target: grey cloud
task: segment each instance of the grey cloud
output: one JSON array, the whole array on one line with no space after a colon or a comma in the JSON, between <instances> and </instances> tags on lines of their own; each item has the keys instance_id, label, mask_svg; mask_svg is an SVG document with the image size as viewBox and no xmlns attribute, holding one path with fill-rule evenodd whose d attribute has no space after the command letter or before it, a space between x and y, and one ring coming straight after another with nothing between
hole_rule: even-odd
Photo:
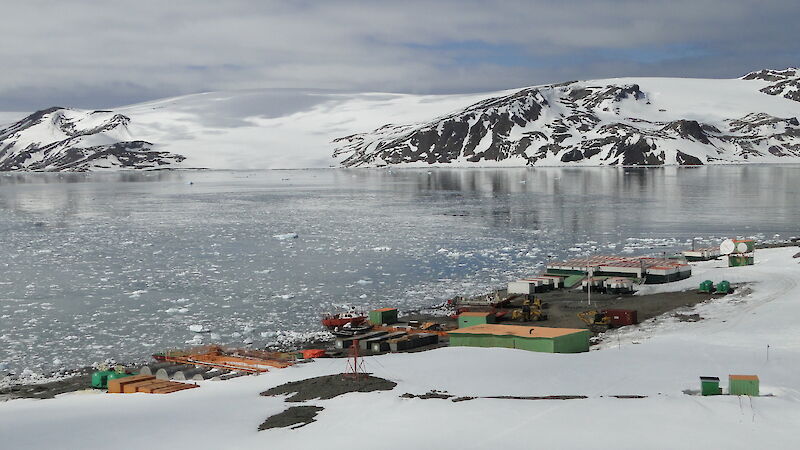
<instances>
[{"instance_id":1,"label":"grey cloud","mask_svg":"<svg viewBox=\"0 0 800 450\"><path fill-rule=\"evenodd\" d=\"M3 5L3 26L0 30L0 109L32 109L56 104L84 107L108 107L158 97L213 90L252 88L309 88L430 93L502 89L569 79L639 75L734 77L756 68L797 65L800 48L793 25L800 9L796 1L677 0L668 2L642 1L423 1L397 2L169 1L109 2L78 0L70 2L28 1ZM700 49L702 57L681 54L683 49Z\"/></svg>"}]
</instances>

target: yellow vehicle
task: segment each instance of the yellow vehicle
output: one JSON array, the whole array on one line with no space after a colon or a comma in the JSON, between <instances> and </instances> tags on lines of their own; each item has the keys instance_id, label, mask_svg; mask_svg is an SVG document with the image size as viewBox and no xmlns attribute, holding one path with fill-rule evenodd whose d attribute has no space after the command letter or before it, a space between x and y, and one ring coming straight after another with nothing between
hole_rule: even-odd
<instances>
[{"instance_id":1,"label":"yellow vehicle","mask_svg":"<svg viewBox=\"0 0 800 450\"><path fill-rule=\"evenodd\" d=\"M581 312L576 315L588 326L588 328L592 331L597 333L606 331L610 328L611 322L611 318L604 312L596 310L590 310L588 311Z\"/></svg>"},{"instance_id":2,"label":"yellow vehicle","mask_svg":"<svg viewBox=\"0 0 800 450\"><path fill-rule=\"evenodd\" d=\"M547 320L548 316L542 310L542 303L540 299L536 298L532 304L530 300L525 300L521 309L516 309L512 311L511 319L525 322Z\"/></svg>"}]
</instances>

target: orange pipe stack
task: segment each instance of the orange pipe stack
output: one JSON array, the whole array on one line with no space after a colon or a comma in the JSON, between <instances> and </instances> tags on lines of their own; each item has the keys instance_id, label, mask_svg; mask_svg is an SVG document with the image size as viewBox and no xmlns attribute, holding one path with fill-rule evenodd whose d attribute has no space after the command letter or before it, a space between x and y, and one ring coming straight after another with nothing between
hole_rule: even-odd
<instances>
[{"instance_id":1,"label":"orange pipe stack","mask_svg":"<svg viewBox=\"0 0 800 450\"><path fill-rule=\"evenodd\" d=\"M187 389L199 387L198 385L171 381L159 380L150 375L137 375L133 376L110 380L108 383L108 393L133 393L140 392L144 393L165 394Z\"/></svg>"},{"instance_id":2,"label":"orange pipe stack","mask_svg":"<svg viewBox=\"0 0 800 450\"><path fill-rule=\"evenodd\" d=\"M199 365L222 368L253 373L266 372L269 370L265 367L284 368L288 367L293 364L288 361L282 361L258 358L242 357L225 355L217 352L211 351L207 353L192 354L181 356L166 355L164 360L184 364Z\"/></svg>"}]
</instances>

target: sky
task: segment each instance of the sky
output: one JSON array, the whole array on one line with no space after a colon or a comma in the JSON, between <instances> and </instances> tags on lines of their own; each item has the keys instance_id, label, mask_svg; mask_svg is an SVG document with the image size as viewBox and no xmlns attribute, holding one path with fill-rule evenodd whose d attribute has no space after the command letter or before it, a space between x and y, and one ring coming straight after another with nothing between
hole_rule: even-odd
<instances>
[{"instance_id":1,"label":"sky","mask_svg":"<svg viewBox=\"0 0 800 450\"><path fill-rule=\"evenodd\" d=\"M0 111L30 111L51 106L107 108L154 99L215 90L267 88L302 88L413 93L455 93L492 91L560 81L628 76L662 76L734 78L756 69L800 66L800 41L796 27L800 4L797 0L777 1L704 0L640 1L577 0L573 1L347 1L141 0L131 1L97 0L44 1L5 2L0 29Z\"/></svg>"}]
</instances>

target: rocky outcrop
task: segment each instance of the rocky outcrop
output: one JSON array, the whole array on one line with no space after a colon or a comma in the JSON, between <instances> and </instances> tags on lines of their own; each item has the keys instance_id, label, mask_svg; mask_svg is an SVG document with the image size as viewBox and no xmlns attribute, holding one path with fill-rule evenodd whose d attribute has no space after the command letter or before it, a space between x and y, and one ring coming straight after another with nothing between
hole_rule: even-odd
<instances>
[{"instance_id":1,"label":"rocky outcrop","mask_svg":"<svg viewBox=\"0 0 800 450\"><path fill-rule=\"evenodd\" d=\"M150 169L168 166L185 160L183 156L153 149L154 144L141 140L131 139L127 127L130 121L128 117L108 111L85 112L58 107L52 107L34 113L0 131L0 171L24 170L39 171L84 171L115 168Z\"/></svg>"},{"instance_id":2,"label":"rocky outcrop","mask_svg":"<svg viewBox=\"0 0 800 450\"><path fill-rule=\"evenodd\" d=\"M747 74L741 79L750 80L760 80L770 82L769 86L760 89L761 92L771 95L782 96L789 99L800 102L800 70L793 68L789 68L784 70L763 70Z\"/></svg>"},{"instance_id":3,"label":"rocky outcrop","mask_svg":"<svg viewBox=\"0 0 800 450\"><path fill-rule=\"evenodd\" d=\"M737 162L767 157L800 156L798 151L800 127L795 117L781 118L758 112L712 124L689 118L667 121L645 119L658 115L647 94L638 84L603 85L570 82L562 84L523 89L512 94L483 101L451 114L422 123L384 126L372 132L355 134L335 140L335 156L343 158L343 165L350 167L411 163L471 163L506 162L518 165L559 165L575 163L598 165L697 165L706 163ZM764 71L748 75L746 79L775 82L777 86L797 75L794 70L781 71Z\"/></svg>"}]
</instances>

